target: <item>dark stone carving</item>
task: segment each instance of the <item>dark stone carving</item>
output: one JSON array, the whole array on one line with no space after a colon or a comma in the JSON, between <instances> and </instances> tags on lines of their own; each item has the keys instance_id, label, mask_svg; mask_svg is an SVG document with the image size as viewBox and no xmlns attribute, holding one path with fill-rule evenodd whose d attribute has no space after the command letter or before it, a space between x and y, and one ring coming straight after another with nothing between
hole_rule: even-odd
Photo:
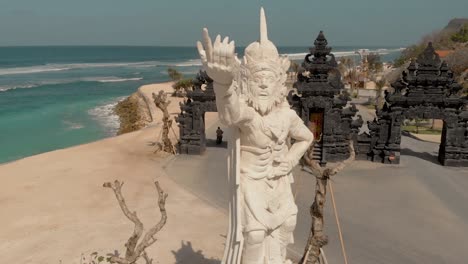
<instances>
[{"instance_id":1,"label":"dark stone carving","mask_svg":"<svg viewBox=\"0 0 468 264\"><path fill-rule=\"evenodd\" d=\"M337 63L334 56L322 31L320 31L314 43L314 47L310 48L310 53L306 55L304 60L299 69L297 81L294 86L298 92L290 92L288 98L291 106L304 121L306 125L310 126L312 113L322 115L321 120L321 132L316 139L314 149L314 159L318 161L323 166L328 162L342 161L349 157L349 139L357 140L357 134L363 122L360 116L355 121L353 118L358 110L356 109L355 105L345 108L350 100L349 94L344 91L344 86L341 80L341 75L337 68Z\"/></svg>"},{"instance_id":2,"label":"dark stone carving","mask_svg":"<svg viewBox=\"0 0 468 264\"><path fill-rule=\"evenodd\" d=\"M453 75L449 70L448 65L440 59L430 42L426 49L417 59L412 61L399 80L392 84L394 91L385 93L385 103L383 108L376 111L377 119L368 123L370 134L358 136L358 148L360 152L357 158L365 158L377 162L398 164L400 160L401 124L404 119L422 118L427 119L443 119L444 123L439 151L439 160L443 165L454 166L468 166L468 131L467 124L468 118L467 100L458 96L461 86L453 80ZM363 154L366 144L368 144L367 153Z\"/></svg>"},{"instance_id":3,"label":"dark stone carving","mask_svg":"<svg viewBox=\"0 0 468 264\"><path fill-rule=\"evenodd\" d=\"M204 71L200 71L194 79L192 90L187 93L188 98L184 103L180 103L181 112L176 119L179 126L180 140L178 144L178 149L179 153L184 154L201 155L206 149L206 139L204 117L206 112L217 112L217 109L215 99L215 94L213 88L213 82Z\"/></svg>"}]
</instances>

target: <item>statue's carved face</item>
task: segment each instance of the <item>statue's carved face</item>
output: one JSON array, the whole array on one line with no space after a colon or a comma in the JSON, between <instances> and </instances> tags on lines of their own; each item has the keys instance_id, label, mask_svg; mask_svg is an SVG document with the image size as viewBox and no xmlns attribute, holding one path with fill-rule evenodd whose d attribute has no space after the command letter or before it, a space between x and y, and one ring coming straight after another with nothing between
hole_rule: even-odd
<instances>
[{"instance_id":1,"label":"statue's carved face","mask_svg":"<svg viewBox=\"0 0 468 264\"><path fill-rule=\"evenodd\" d=\"M248 100L252 106L263 115L264 115L271 111L274 106L282 100L281 95L281 91L282 85L279 76L272 71L268 70L262 70L256 72L252 74L248 80L248 90L249 96Z\"/></svg>"},{"instance_id":2,"label":"statue's carved face","mask_svg":"<svg viewBox=\"0 0 468 264\"><path fill-rule=\"evenodd\" d=\"M269 100L272 94L275 83L277 79L274 73L270 71L265 70L263 71L259 71L254 73L251 77L249 81L249 86L252 91L252 94L257 96L259 100L264 101L265 101Z\"/></svg>"}]
</instances>

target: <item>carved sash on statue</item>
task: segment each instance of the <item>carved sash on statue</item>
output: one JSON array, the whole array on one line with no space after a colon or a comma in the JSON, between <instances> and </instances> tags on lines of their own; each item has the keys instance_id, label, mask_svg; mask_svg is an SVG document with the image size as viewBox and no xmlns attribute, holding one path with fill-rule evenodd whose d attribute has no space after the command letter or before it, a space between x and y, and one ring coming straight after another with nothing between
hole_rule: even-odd
<instances>
[{"instance_id":1,"label":"carved sash on statue","mask_svg":"<svg viewBox=\"0 0 468 264\"><path fill-rule=\"evenodd\" d=\"M203 45L200 41L197 44L204 69L213 81L213 86L216 96L216 103L220 120L232 130L232 137L229 141L228 179L230 188L230 208L229 229L223 263L230 264L279 264L290 263L286 258L286 246L293 241L293 233L296 223L297 208L295 204L291 189L292 178L291 171L308 148L313 139L313 135L295 111L291 109L286 99L287 91L285 84L290 63L288 59L280 56L274 44L268 40L265 14L261 8L260 17L260 41L251 43L245 50L245 55L242 62L236 57L234 41L230 42L227 36L223 41L218 34L213 44L205 28L203 32ZM291 137L295 143L289 147Z\"/></svg>"}]
</instances>

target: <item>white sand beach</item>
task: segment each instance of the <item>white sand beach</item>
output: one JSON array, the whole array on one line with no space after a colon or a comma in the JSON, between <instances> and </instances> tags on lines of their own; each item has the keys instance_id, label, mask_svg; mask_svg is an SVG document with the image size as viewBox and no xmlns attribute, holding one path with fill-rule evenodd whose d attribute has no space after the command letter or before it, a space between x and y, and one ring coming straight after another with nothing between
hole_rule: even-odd
<instances>
[{"instance_id":1,"label":"white sand beach","mask_svg":"<svg viewBox=\"0 0 468 264\"><path fill-rule=\"evenodd\" d=\"M163 171L162 167L172 156L163 157L153 153L154 147L149 145L159 134L161 112L152 104L151 93L163 89L168 92L172 90L170 82L140 87L139 92L147 101L153 120L146 128L138 131L86 144L29 157L6 164L0 165L0 176L2 180L0 187L0 206L2 213L0 220L0 253L2 257L2 263L48 263L80 263L81 253L86 256L95 251L104 254L117 250L121 253L125 252L124 244L133 231L133 224L123 214L111 189L101 187L104 182L118 180L124 182L123 193L130 210L135 210L147 229L159 221L160 215L157 205L157 193L153 183L157 179L164 190L169 194L166 205L168 216L167 224L155 237L159 240L148 249L149 256L153 258L155 263L193 263L186 258L193 258L194 254L201 254L208 259L222 259L223 245L228 222L225 213L209 205L176 184ZM173 115L179 114L179 98L170 97L169 112ZM215 121L213 116L207 116L207 125ZM178 134L178 128L174 122L174 131Z\"/></svg>"}]
</instances>

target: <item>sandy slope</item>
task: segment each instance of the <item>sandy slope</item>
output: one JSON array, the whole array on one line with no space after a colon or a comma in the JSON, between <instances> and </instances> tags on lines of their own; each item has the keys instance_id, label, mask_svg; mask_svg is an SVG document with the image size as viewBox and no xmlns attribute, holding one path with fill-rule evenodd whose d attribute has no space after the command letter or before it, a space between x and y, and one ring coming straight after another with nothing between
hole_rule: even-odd
<instances>
[{"instance_id":1,"label":"sandy slope","mask_svg":"<svg viewBox=\"0 0 468 264\"><path fill-rule=\"evenodd\" d=\"M176 184L165 175L161 167L170 157L163 158L153 153L154 148L149 145L159 133L161 125L158 121L161 114L154 108L150 108L154 120L147 128L131 133L87 144L30 157L0 166L0 175L2 182L0 186L0 247L1 263L60 263L79 263L80 254L89 255L93 250L104 254L116 250L124 253L124 243L133 230L133 224L123 216L111 189L101 187L103 183L117 179L125 182L123 191L130 208L137 211L138 215L148 228L159 221L160 214L158 209L156 192L153 184L154 180L160 181L162 187L169 195L166 206L168 213L168 223L157 236L158 240L148 251L155 263L191 263L214 263L203 258L221 258L224 240L223 236L227 229L227 216L220 211L208 205ZM139 89L151 103L151 92L156 92L162 89L170 90L170 83L143 86ZM170 98L172 102L169 113L175 114L179 112L178 98ZM174 130L179 131L175 125Z\"/></svg>"}]
</instances>

